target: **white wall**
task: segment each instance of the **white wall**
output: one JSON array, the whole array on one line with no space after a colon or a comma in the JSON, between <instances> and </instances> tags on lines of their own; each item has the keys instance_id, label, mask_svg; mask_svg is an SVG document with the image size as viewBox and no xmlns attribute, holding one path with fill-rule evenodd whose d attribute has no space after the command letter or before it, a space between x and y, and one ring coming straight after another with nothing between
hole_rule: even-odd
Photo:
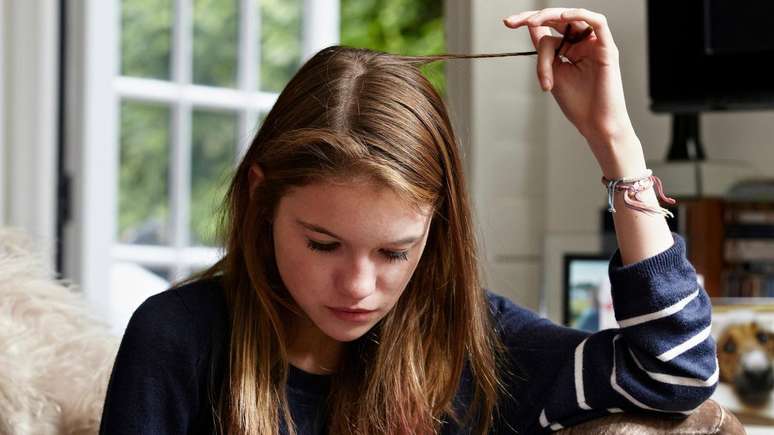
<instances>
[{"instance_id":1,"label":"white wall","mask_svg":"<svg viewBox=\"0 0 774 435\"><path fill-rule=\"evenodd\" d=\"M542 259L542 231L545 207L544 170L545 163L546 97L540 90L535 79L535 59L530 57L454 61L449 67L451 71L465 69L465 74L449 74L450 108L455 120L455 128L467 151L467 168L479 239L483 249L479 252L487 287L510 297L521 304L534 309L538 309ZM469 3L461 0L448 0L447 5L447 31L450 52L490 53L531 50L531 42L526 31L514 31L503 26L502 18L520 10L532 9L542 2L519 0L482 0Z\"/></svg>"},{"instance_id":2,"label":"white wall","mask_svg":"<svg viewBox=\"0 0 774 435\"><path fill-rule=\"evenodd\" d=\"M0 226L4 225L6 221L6 190L7 184L6 180L8 171L6 166L5 127L6 122L4 109L5 103L6 72L5 71L7 63L5 60L5 45L7 44L8 36L6 32L7 27L6 22L8 15L8 4L4 1L0 3Z\"/></svg>"},{"instance_id":3,"label":"white wall","mask_svg":"<svg viewBox=\"0 0 774 435\"><path fill-rule=\"evenodd\" d=\"M23 228L28 233L50 249L53 260L53 245L55 237L56 161L56 137L58 42L58 2L43 0L6 0L0 6L3 34L1 51L3 116L0 130L2 141L0 164L0 188L3 188L0 224Z\"/></svg>"}]
</instances>

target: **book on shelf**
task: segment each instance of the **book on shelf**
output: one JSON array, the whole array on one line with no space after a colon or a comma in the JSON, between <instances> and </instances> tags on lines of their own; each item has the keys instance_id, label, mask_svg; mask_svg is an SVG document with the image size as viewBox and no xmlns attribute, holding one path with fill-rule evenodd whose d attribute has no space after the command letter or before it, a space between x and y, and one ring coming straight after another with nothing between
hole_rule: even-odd
<instances>
[{"instance_id":1,"label":"book on shelf","mask_svg":"<svg viewBox=\"0 0 774 435\"><path fill-rule=\"evenodd\" d=\"M774 203L744 203L726 202L724 209L723 270L721 274L722 278L721 295L725 297L774 297Z\"/></svg>"},{"instance_id":2,"label":"book on shelf","mask_svg":"<svg viewBox=\"0 0 774 435\"><path fill-rule=\"evenodd\" d=\"M757 223L753 224L747 223L730 223L725 224L725 238L744 239L774 239L774 223L770 224L763 224Z\"/></svg>"},{"instance_id":3,"label":"book on shelf","mask_svg":"<svg viewBox=\"0 0 774 435\"><path fill-rule=\"evenodd\" d=\"M737 220L726 220L724 244L724 260L731 263L742 262L758 261L767 262L769 261L774 262L774 223L741 223ZM726 219L734 219L737 215L726 213Z\"/></svg>"},{"instance_id":4,"label":"book on shelf","mask_svg":"<svg viewBox=\"0 0 774 435\"><path fill-rule=\"evenodd\" d=\"M722 272L722 277L723 286L721 296L724 297L774 297L774 273L757 273L740 270L729 269Z\"/></svg>"},{"instance_id":5,"label":"book on shelf","mask_svg":"<svg viewBox=\"0 0 774 435\"><path fill-rule=\"evenodd\" d=\"M774 204L760 203L744 203L726 202L724 217L726 222L733 222L741 224L774 224Z\"/></svg>"},{"instance_id":6,"label":"book on shelf","mask_svg":"<svg viewBox=\"0 0 774 435\"><path fill-rule=\"evenodd\" d=\"M769 262L774 262L774 239L754 239L726 238L724 244L724 257L726 261L731 263L756 261Z\"/></svg>"}]
</instances>

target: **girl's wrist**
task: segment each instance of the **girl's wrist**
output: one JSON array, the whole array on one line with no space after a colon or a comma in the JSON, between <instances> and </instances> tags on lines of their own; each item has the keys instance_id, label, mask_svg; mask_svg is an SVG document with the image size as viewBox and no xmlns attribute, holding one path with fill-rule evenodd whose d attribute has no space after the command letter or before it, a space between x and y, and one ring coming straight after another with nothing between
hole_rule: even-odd
<instances>
[{"instance_id":1,"label":"girl's wrist","mask_svg":"<svg viewBox=\"0 0 774 435\"><path fill-rule=\"evenodd\" d=\"M590 143L591 148L598 151L597 160L603 175L609 179L617 179L627 177L634 177L642 175L647 169L647 165L645 159L643 150L639 140L632 131L630 134L616 138L611 138L601 143L594 144Z\"/></svg>"},{"instance_id":2,"label":"girl's wrist","mask_svg":"<svg viewBox=\"0 0 774 435\"><path fill-rule=\"evenodd\" d=\"M636 158L626 159L600 166L603 176L611 180L641 176L646 172L647 168L644 158Z\"/></svg>"}]
</instances>

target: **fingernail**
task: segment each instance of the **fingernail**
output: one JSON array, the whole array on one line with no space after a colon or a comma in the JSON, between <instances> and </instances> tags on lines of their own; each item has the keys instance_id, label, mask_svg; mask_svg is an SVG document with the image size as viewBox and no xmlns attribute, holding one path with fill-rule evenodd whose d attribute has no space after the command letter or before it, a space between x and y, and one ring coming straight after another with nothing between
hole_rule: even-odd
<instances>
[{"instance_id":1,"label":"fingernail","mask_svg":"<svg viewBox=\"0 0 774 435\"><path fill-rule=\"evenodd\" d=\"M510 22L509 17L505 17L504 19L503 17L503 23L506 25L510 24Z\"/></svg>"},{"instance_id":2,"label":"fingernail","mask_svg":"<svg viewBox=\"0 0 774 435\"><path fill-rule=\"evenodd\" d=\"M548 79L544 79L543 78L542 85L544 91L548 91L551 87L551 81Z\"/></svg>"}]
</instances>

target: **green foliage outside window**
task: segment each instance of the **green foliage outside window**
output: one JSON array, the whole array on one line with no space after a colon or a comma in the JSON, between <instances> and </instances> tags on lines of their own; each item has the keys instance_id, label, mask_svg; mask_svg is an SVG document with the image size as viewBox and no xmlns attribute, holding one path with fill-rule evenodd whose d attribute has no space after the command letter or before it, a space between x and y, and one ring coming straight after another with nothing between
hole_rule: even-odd
<instances>
[{"instance_id":1,"label":"green foliage outside window","mask_svg":"<svg viewBox=\"0 0 774 435\"><path fill-rule=\"evenodd\" d=\"M120 242L151 244L164 244L168 242L169 208L169 147L171 114L169 108L161 105L127 101L123 101L120 108L120 161L118 195L118 231L117 238Z\"/></svg>"},{"instance_id":2,"label":"green foliage outside window","mask_svg":"<svg viewBox=\"0 0 774 435\"><path fill-rule=\"evenodd\" d=\"M121 74L128 76L154 78L167 80L171 79L171 55L173 12L172 0L122 0L121 5L121 21L120 54Z\"/></svg>"},{"instance_id":3,"label":"green foliage outside window","mask_svg":"<svg viewBox=\"0 0 774 435\"><path fill-rule=\"evenodd\" d=\"M193 40L192 47L193 53L192 78L194 83L205 85L227 87L236 87L238 60L239 14L239 0L193 0Z\"/></svg>"},{"instance_id":4,"label":"green foliage outside window","mask_svg":"<svg viewBox=\"0 0 774 435\"><path fill-rule=\"evenodd\" d=\"M191 184L190 213L190 244L195 245L213 246L216 242L216 220L213 216L213 211L219 207L226 193L229 180L233 174L238 134L238 119L236 113L204 110L193 111L192 128Z\"/></svg>"},{"instance_id":5,"label":"green foliage outside window","mask_svg":"<svg viewBox=\"0 0 774 435\"><path fill-rule=\"evenodd\" d=\"M426 55L443 53L444 49L443 0L341 0L341 44L367 48L393 53L408 55ZM445 86L442 63L436 62L423 68L423 72L440 93L444 94Z\"/></svg>"},{"instance_id":6,"label":"green foliage outside window","mask_svg":"<svg viewBox=\"0 0 774 435\"><path fill-rule=\"evenodd\" d=\"M259 78L258 89L265 91L279 93L285 86L288 81L301 65L301 46L302 30L303 0L259 0L261 21Z\"/></svg>"}]
</instances>

